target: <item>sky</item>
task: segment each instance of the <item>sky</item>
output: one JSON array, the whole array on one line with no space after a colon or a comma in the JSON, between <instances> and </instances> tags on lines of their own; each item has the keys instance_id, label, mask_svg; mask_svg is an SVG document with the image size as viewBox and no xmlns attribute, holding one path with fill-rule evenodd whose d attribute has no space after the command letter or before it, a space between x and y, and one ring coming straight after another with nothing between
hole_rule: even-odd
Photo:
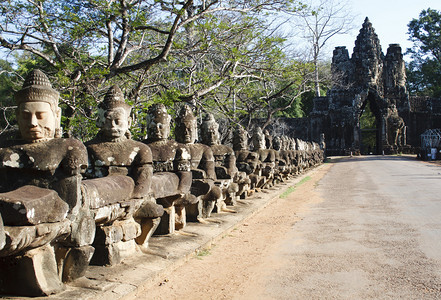
<instances>
[{"instance_id":1,"label":"sky","mask_svg":"<svg viewBox=\"0 0 441 300\"><path fill-rule=\"evenodd\" d=\"M412 19L417 18L422 10L429 8L441 11L441 0L347 0L350 6L350 9L355 16L355 29L349 34L335 36L330 40L326 50L327 57L331 58L333 49L337 46L346 46L351 56L354 47L356 38L363 23L365 18L368 17L373 26L381 44L383 53L386 53L389 44L393 43L397 43L401 45L403 54L413 44L408 40L409 36L407 33L408 28L407 25Z\"/></svg>"}]
</instances>

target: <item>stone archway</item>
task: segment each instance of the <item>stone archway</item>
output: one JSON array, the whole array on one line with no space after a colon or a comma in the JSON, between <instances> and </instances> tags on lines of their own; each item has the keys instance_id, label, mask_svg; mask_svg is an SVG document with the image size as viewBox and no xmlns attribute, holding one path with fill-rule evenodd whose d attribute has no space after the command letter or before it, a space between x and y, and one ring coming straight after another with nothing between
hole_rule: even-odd
<instances>
[{"instance_id":1,"label":"stone archway","mask_svg":"<svg viewBox=\"0 0 441 300\"><path fill-rule=\"evenodd\" d=\"M383 142L384 136L383 123L383 114L381 108L381 100L376 91L370 91L362 103L358 117L360 144L360 150L361 154L381 154L383 150Z\"/></svg>"}]
</instances>

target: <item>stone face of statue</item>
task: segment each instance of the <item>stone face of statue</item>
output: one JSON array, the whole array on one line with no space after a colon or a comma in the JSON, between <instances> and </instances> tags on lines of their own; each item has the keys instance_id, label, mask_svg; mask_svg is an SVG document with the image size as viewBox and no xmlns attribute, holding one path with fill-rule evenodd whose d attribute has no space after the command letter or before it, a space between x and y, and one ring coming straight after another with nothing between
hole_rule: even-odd
<instances>
[{"instance_id":1,"label":"stone face of statue","mask_svg":"<svg viewBox=\"0 0 441 300\"><path fill-rule=\"evenodd\" d=\"M260 127L258 127L255 132L254 131L252 142L253 140L253 145L255 150L262 149L266 149L266 145L265 136L262 131Z\"/></svg>"},{"instance_id":2,"label":"stone face of statue","mask_svg":"<svg viewBox=\"0 0 441 300\"><path fill-rule=\"evenodd\" d=\"M19 105L17 111L17 117L20 132L23 139L29 142L37 142L47 140L54 138L59 118L59 109L56 114L53 111L50 104L46 102L40 102L37 101L33 102L24 102Z\"/></svg>"},{"instance_id":3,"label":"stone face of statue","mask_svg":"<svg viewBox=\"0 0 441 300\"><path fill-rule=\"evenodd\" d=\"M282 150L282 141L280 137L277 136L273 138L272 143L274 149L277 150Z\"/></svg>"},{"instance_id":4,"label":"stone face of statue","mask_svg":"<svg viewBox=\"0 0 441 300\"><path fill-rule=\"evenodd\" d=\"M183 133L183 143L187 143L190 144L194 143L197 138L197 132L196 125L194 121L184 121L182 125L183 125L184 132Z\"/></svg>"},{"instance_id":5,"label":"stone face of statue","mask_svg":"<svg viewBox=\"0 0 441 300\"><path fill-rule=\"evenodd\" d=\"M170 134L170 116L168 115L166 116L158 115L156 116L150 120L148 127L148 139L152 141L154 141L167 140Z\"/></svg>"},{"instance_id":6,"label":"stone face of statue","mask_svg":"<svg viewBox=\"0 0 441 300\"><path fill-rule=\"evenodd\" d=\"M120 107L114 107L116 108L109 109L104 113L104 117L102 131L104 136L109 139L119 139L124 137L129 128L131 124L131 120L127 112L124 108Z\"/></svg>"},{"instance_id":7,"label":"stone face of statue","mask_svg":"<svg viewBox=\"0 0 441 300\"><path fill-rule=\"evenodd\" d=\"M195 117L194 117L190 107L184 106L181 110L179 115L176 121L176 127L175 131L176 135L176 141L185 144L192 144L196 141L198 137L197 132L197 122Z\"/></svg>"},{"instance_id":8,"label":"stone face of statue","mask_svg":"<svg viewBox=\"0 0 441 300\"><path fill-rule=\"evenodd\" d=\"M201 128L201 137L202 143L203 143L210 146L215 145L219 145L220 143L219 133L218 130L219 126L212 115L207 115L206 119L203 122Z\"/></svg>"},{"instance_id":9,"label":"stone face of statue","mask_svg":"<svg viewBox=\"0 0 441 300\"><path fill-rule=\"evenodd\" d=\"M236 151L244 150L248 150L248 140L247 133L245 130L242 126L238 126L234 132L233 135L233 149Z\"/></svg>"}]
</instances>

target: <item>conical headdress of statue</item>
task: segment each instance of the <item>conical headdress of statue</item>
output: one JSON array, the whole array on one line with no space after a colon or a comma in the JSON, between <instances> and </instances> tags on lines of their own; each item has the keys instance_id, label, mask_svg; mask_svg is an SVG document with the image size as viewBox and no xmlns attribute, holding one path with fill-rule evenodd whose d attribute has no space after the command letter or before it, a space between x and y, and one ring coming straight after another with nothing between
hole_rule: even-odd
<instances>
[{"instance_id":1,"label":"conical headdress of statue","mask_svg":"<svg viewBox=\"0 0 441 300\"><path fill-rule=\"evenodd\" d=\"M171 118L171 117L168 113L166 108L164 104L160 103L156 103L156 104L151 105L148 110L147 121L148 124L154 120L161 120L165 121L170 122Z\"/></svg>"},{"instance_id":2,"label":"conical headdress of statue","mask_svg":"<svg viewBox=\"0 0 441 300\"><path fill-rule=\"evenodd\" d=\"M24 82L22 89L17 92L14 97L17 105L27 102L45 102L50 104L53 110L58 107L59 93L53 89L51 84L47 76L39 69L35 69L28 74Z\"/></svg>"},{"instance_id":3,"label":"conical headdress of statue","mask_svg":"<svg viewBox=\"0 0 441 300\"><path fill-rule=\"evenodd\" d=\"M220 144L219 135L219 125L216 121L214 117L211 113L207 113L204 118L200 128L201 130L201 142L204 144L209 145L213 145Z\"/></svg>"},{"instance_id":4,"label":"conical headdress of statue","mask_svg":"<svg viewBox=\"0 0 441 300\"><path fill-rule=\"evenodd\" d=\"M248 150L248 133L241 125L237 125L237 126L233 133L233 150L237 151L242 150Z\"/></svg>"},{"instance_id":5,"label":"conical headdress of statue","mask_svg":"<svg viewBox=\"0 0 441 300\"><path fill-rule=\"evenodd\" d=\"M185 104L181 109L176 119L175 135L176 141L186 144L189 143L194 143L198 139L197 126L197 120L192 111L191 107Z\"/></svg>"},{"instance_id":6,"label":"conical headdress of statue","mask_svg":"<svg viewBox=\"0 0 441 300\"><path fill-rule=\"evenodd\" d=\"M105 95L104 100L99 104L99 108L106 110L112 109L120 107L125 109L129 113L131 109L131 106L125 102L123 93L119 87L119 86L115 85L110 88L109 89Z\"/></svg>"},{"instance_id":7,"label":"conical headdress of statue","mask_svg":"<svg viewBox=\"0 0 441 300\"><path fill-rule=\"evenodd\" d=\"M216 121L213 115L214 114L208 113L205 116L201 125L201 129L204 130L208 128L215 128L215 130L217 130L219 129L219 125Z\"/></svg>"},{"instance_id":8,"label":"conical headdress of statue","mask_svg":"<svg viewBox=\"0 0 441 300\"><path fill-rule=\"evenodd\" d=\"M176 119L177 124L182 123L192 122L196 122L196 117L195 117L191 108L189 105L184 105L181 109Z\"/></svg>"},{"instance_id":9,"label":"conical headdress of statue","mask_svg":"<svg viewBox=\"0 0 441 300\"><path fill-rule=\"evenodd\" d=\"M131 106L124 101L124 96L119 86L115 85L110 87L105 95L104 99L98 106L98 117L96 123L99 128L104 127L105 117L105 112L117 108L123 108L126 112L127 116L129 116L131 110Z\"/></svg>"}]
</instances>

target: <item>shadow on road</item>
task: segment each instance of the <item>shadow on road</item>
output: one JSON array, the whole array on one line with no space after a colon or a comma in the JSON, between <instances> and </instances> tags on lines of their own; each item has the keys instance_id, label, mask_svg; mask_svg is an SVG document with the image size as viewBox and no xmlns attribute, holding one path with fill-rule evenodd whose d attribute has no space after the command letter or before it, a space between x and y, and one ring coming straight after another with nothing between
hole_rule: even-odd
<instances>
[{"instance_id":1,"label":"shadow on road","mask_svg":"<svg viewBox=\"0 0 441 300\"><path fill-rule=\"evenodd\" d=\"M401 161L405 160L412 161L422 161L417 159L416 155L365 155L362 155L358 156L332 156L327 158L327 162L332 163L358 162L358 161L362 162L363 161Z\"/></svg>"}]
</instances>

